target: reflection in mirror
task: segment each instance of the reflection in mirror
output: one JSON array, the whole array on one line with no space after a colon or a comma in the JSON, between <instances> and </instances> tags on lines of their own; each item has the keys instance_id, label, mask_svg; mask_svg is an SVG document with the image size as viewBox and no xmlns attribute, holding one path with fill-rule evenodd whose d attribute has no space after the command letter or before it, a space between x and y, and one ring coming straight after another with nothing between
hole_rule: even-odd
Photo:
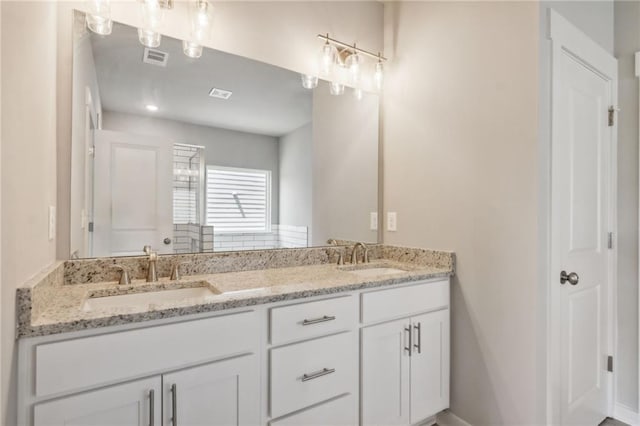
<instances>
[{"instance_id":1,"label":"reflection in mirror","mask_svg":"<svg viewBox=\"0 0 640 426\"><path fill-rule=\"evenodd\" d=\"M348 87L343 96L330 95L329 83L323 81L313 90L304 89L299 73L207 48L198 60L183 55L181 41L164 36L158 49L148 49L139 44L136 29L114 22L111 36L99 36L77 25L74 38L72 134L70 257L90 257L140 255L145 244L162 254L299 247L326 245L329 238L377 242L377 231L371 229L370 214L377 212L378 178L378 95L366 93L358 99Z\"/></svg>"}]
</instances>

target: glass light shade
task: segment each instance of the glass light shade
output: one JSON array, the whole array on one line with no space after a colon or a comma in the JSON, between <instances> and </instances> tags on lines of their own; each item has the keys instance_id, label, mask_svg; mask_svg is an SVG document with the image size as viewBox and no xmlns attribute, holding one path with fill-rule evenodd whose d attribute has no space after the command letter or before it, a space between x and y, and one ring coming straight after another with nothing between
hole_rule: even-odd
<instances>
[{"instance_id":1,"label":"glass light shade","mask_svg":"<svg viewBox=\"0 0 640 426\"><path fill-rule=\"evenodd\" d=\"M323 46L321 53L320 60L320 70L322 75L327 76L331 75L333 68L337 61L337 49L332 45L327 42Z\"/></svg>"},{"instance_id":2,"label":"glass light shade","mask_svg":"<svg viewBox=\"0 0 640 426\"><path fill-rule=\"evenodd\" d=\"M112 21L110 18L110 4L109 0L91 0L87 2L87 7L86 22L89 29L93 32L102 35L107 35L111 34L112 28Z\"/></svg>"},{"instance_id":3,"label":"glass light shade","mask_svg":"<svg viewBox=\"0 0 640 426\"><path fill-rule=\"evenodd\" d=\"M140 9L143 23L142 28L138 29L139 40L144 46L153 48L160 46L161 37L159 30L164 17L164 10L160 5L158 0L141 0Z\"/></svg>"},{"instance_id":4,"label":"glass light shade","mask_svg":"<svg viewBox=\"0 0 640 426\"><path fill-rule=\"evenodd\" d=\"M208 38L212 29L213 13L213 5L207 0L192 0L189 4L189 15L191 31L191 40L200 44Z\"/></svg>"},{"instance_id":5,"label":"glass light shade","mask_svg":"<svg viewBox=\"0 0 640 426\"><path fill-rule=\"evenodd\" d=\"M330 87L330 91L331 95L338 96L343 94L346 87L342 84L334 82L332 82Z\"/></svg>"},{"instance_id":6,"label":"glass light shade","mask_svg":"<svg viewBox=\"0 0 640 426\"><path fill-rule=\"evenodd\" d=\"M313 89L317 87L318 83L318 77L313 75L301 74L302 86L306 89Z\"/></svg>"},{"instance_id":7,"label":"glass light shade","mask_svg":"<svg viewBox=\"0 0 640 426\"><path fill-rule=\"evenodd\" d=\"M361 100L363 97L363 93L362 89L358 88L354 88L353 93L354 97L358 100Z\"/></svg>"},{"instance_id":8,"label":"glass light shade","mask_svg":"<svg viewBox=\"0 0 640 426\"><path fill-rule=\"evenodd\" d=\"M374 75L374 81L375 85L378 90L382 90L383 86L384 78L384 74L383 63L380 61L376 63Z\"/></svg>"},{"instance_id":9,"label":"glass light shade","mask_svg":"<svg viewBox=\"0 0 640 426\"><path fill-rule=\"evenodd\" d=\"M151 48L155 48L159 46L161 41L161 34L150 30L138 29L139 40L141 44L147 47Z\"/></svg>"},{"instance_id":10,"label":"glass light shade","mask_svg":"<svg viewBox=\"0 0 640 426\"><path fill-rule=\"evenodd\" d=\"M196 59L200 58L202 54L203 50L203 49L202 45L200 45L194 42L188 41L184 40L186 41L183 41L183 51L185 55L191 58Z\"/></svg>"},{"instance_id":11,"label":"glass light shade","mask_svg":"<svg viewBox=\"0 0 640 426\"><path fill-rule=\"evenodd\" d=\"M361 62L360 57L357 52L355 52L348 56L345 62L345 66L349 69L350 78L352 83L357 84L360 80L360 76Z\"/></svg>"}]
</instances>

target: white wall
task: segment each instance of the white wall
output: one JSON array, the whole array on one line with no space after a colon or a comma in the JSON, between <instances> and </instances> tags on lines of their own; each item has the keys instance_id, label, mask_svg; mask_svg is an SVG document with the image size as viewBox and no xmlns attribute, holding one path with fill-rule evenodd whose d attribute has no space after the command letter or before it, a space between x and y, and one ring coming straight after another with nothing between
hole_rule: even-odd
<instances>
[{"instance_id":1,"label":"white wall","mask_svg":"<svg viewBox=\"0 0 640 426\"><path fill-rule=\"evenodd\" d=\"M279 173L280 185L279 189L280 203L280 224L311 227L312 219L312 124L309 123L279 138Z\"/></svg>"},{"instance_id":2,"label":"white wall","mask_svg":"<svg viewBox=\"0 0 640 426\"><path fill-rule=\"evenodd\" d=\"M619 62L619 105L621 109L618 115L618 236L617 241L618 255L618 292L617 303L618 337L616 402L633 411L638 412L638 245L638 143L639 138L638 127L638 97L639 92L638 79L635 75L634 53L640 50L640 3L636 1L616 1L614 6L615 10L615 54Z\"/></svg>"},{"instance_id":3,"label":"white wall","mask_svg":"<svg viewBox=\"0 0 640 426\"><path fill-rule=\"evenodd\" d=\"M2 145L1 162L2 270L2 321L1 407L4 416L0 423L4 425L16 425L15 394L16 374L15 331L15 288L55 260L55 241L48 241L48 207L56 204L56 7L54 2L18 2L2 1L0 5L2 11L1 40L1 60L3 65L1 79Z\"/></svg>"},{"instance_id":4,"label":"white wall","mask_svg":"<svg viewBox=\"0 0 640 426\"><path fill-rule=\"evenodd\" d=\"M312 131L313 147L313 182L312 197L313 221L311 234L312 238L312 245L325 245L328 238L352 240L367 242L377 242L377 231L370 231L369 214L378 210L378 152L379 102L378 95L365 93L361 100L356 99L348 88L343 96L334 96L330 94L328 83L322 80L313 93Z\"/></svg>"},{"instance_id":5,"label":"white wall","mask_svg":"<svg viewBox=\"0 0 640 426\"><path fill-rule=\"evenodd\" d=\"M398 213L398 231L384 233L385 243L453 250L457 257L457 272L452 285L451 411L473 425L506 424L511 425L540 424L540 415L536 402L537 380L536 316L537 298L537 197L538 5L534 2L391 2L386 4L385 23L385 53L391 57L386 78L383 115L384 210Z\"/></svg>"},{"instance_id":6,"label":"white wall","mask_svg":"<svg viewBox=\"0 0 640 426\"><path fill-rule=\"evenodd\" d=\"M278 138L264 135L260 135L198 125L170 120L122 113L104 110L102 123L104 129L167 138L176 143L183 143L205 146L205 164L229 167L238 167L268 170L272 171L272 202L271 215L272 223L278 223L279 198L277 189L279 188L279 161Z\"/></svg>"}]
</instances>

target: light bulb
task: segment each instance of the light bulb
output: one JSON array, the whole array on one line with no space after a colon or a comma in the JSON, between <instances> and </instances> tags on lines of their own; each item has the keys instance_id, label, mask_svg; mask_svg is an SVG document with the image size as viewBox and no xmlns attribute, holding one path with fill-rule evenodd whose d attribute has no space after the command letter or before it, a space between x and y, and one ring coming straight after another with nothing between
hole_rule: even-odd
<instances>
[{"instance_id":1,"label":"light bulb","mask_svg":"<svg viewBox=\"0 0 640 426\"><path fill-rule=\"evenodd\" d=\"M343 84L332 82L330 87L330 91L331 95L338 96L343 94L345 88Z\"/></svg>"},{"instance_id":2,"label":"light bulb","mask_svg":"<svg viewBox=\"0 0 640 426\"><path fill-rule=\"evenodd\" d=\"M144 46L152 48L159 47L161 40L161 35L158 31L162 23L164 16L164 11L157 0L142 0L141 3L140 9L142 17L143 27L138 29L139 40Z\"/></svg>"},{"instance_id":3,"label":"light bulb","mask_svg":"<svg viewBox=\"0 0 640 426\"><path fill-rule=\"evenodd\" d=\"M360 79L360 57L355 50L351 55L349 55L345 63L345 64L349 70L350 77L352 84L357 84Z\"/></svg>"},{"instance_id":4,"label":"light bulb","mask_svg":"<svg viewBox=\"0 0 640 426\"><path fill-rule=\"evenodd\" d=\"M302 86L306 89L313 89L317 87L318 83L318 77L313 75L301 74Z\"/></svg>"},{"instance_id":5,"label":"light bulb","mask_svg":"<svg viewBox=\"0 0 640 426\"><path fill-rule=\"evenodd\" d=\"M109 0L90 0L87 2L87 6L86 22L89 29L93 32L102 35L109 35L112 31L112 21L110 18L110 4Z\"/></svg>"},{"instance_id":6,"label":"light bulb","mask_svg":"<svg viewBox=\"0 0 640 426\"><path fill-rule=\"evenodd\" d=\"M207 0L194 0L189 3L189 17L191 25L190 39L183 41L183 52L188 56L192 58L199 58L202 54L202 44L209 36L212 28L213 14L213 5Z\"/></svg>"},{"instance_id":7,"label":"light bulb","mask_svg":"<svg viewBox=\"0 0 640 426\"><path fill-rule=\"evenodd\" d=\"M374 82L376 87L380 92L383 88L384 76L383 63L379 60L376 64L375 68L374 77Z\"/></svg>"},{"instance_id":8,"label":"light bulb","mask_svg":"<svg viewBox=\"0 0 640 426\"><path fill-rule=\"evenodd\" d=\"M336 60L336 55L334 46L333 46L327 41L323 46L321 54L320 65L321 73L326 76L330 75L333 69L334 64Z\"/></svg>"}]
</instances>

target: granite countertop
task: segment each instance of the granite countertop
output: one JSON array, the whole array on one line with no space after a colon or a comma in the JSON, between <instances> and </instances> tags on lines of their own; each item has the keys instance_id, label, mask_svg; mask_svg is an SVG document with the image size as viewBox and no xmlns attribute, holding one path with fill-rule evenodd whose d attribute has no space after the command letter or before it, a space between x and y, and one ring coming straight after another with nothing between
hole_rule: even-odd
<instances>
[{"instance_id":1,"label":"granite countertop","mask_svg":"<svg viewBox=\"0 0 640 426\"><path fill-rule=\"evenodd\" d=\"M396 285L412 281L452 276L454 269L453 253L442 252L446 255L435 262L427 256L416 255L407 251L383 253L380 248L378 258L366 264L338 266L334 263L311 264L239 271L219 272L183 276L181 280L171 281L164 279L154 283L148 283L141 279L134 279L131 285L120 285L115 282L92 282L80 284L64 283L64 261L49 270L18 291L18 338L39 336L202 313L288 300L292 300L369 288ZM94 306L86 308L85 302L96 298L169 289L193 288L204 287L211 290L211 295L178 299L154 304L145 302L129 307L106 307ZM376 274L372 271L364 276L351 272L355 269L368 269L377 267L392 268L403 270L395 273Z\"/></svg>"}]
</instances>

